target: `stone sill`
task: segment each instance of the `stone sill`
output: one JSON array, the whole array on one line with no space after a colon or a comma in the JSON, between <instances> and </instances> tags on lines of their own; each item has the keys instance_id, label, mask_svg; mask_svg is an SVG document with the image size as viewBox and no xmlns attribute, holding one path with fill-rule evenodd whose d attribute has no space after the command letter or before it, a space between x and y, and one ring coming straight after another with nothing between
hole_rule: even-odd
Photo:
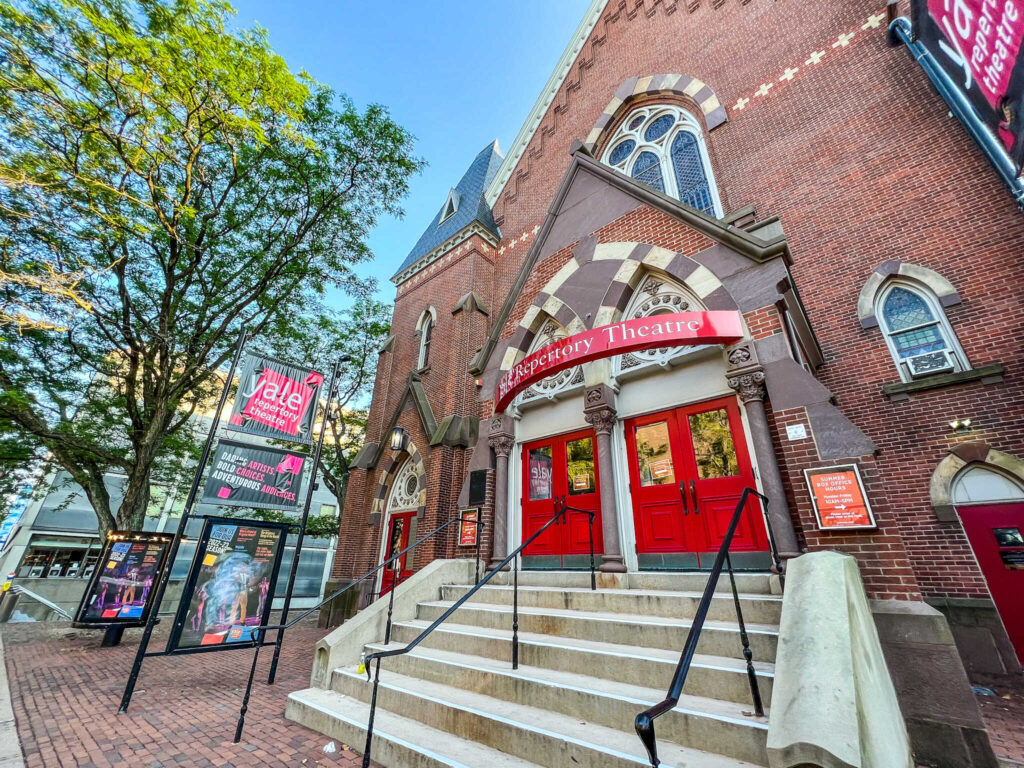
<instances>
[{"instance_id":1,"label":"stone sill","mask_svg":"<svg viewBox=\"0 0 1024 768\"><path fill-rule=\"evenodd\" d=\"M923 391L978 381L985 385L1000 383L1003 379L1004 367L1001 363L993 363L965 371L937 375L909 382L899 382L882 385L882 394L893 402L909 400L910 394Z\"/></svg>"}]
</instances>

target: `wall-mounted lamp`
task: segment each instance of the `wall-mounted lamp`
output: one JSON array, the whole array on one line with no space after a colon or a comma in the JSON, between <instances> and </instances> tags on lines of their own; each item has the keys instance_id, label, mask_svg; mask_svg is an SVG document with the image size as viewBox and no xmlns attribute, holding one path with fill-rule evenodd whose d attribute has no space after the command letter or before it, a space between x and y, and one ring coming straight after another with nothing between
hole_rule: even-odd
<instances>
[{"instance_id":1,"label":"wall-mounted lamp","mask_svg":"<svg viewBox=\"0 0 1024 768\"><path fill-rule=\"evenodd\" d=\"M402 451L405 447L406 437L404 429L400 426L396 426L392 431L390 437L390 449L393 451Z\"/></svg>"},{"instance_id":2,"label":"wall-mounted lamp","mask_svg":"<svg viewBox=\"0 0 1024 768\"><path fill-rule=\"evenodd\" d=\"M951 429L956 432L964 432L970 429L972 421L969 417L965 419L955 419L949 422Z\"/></svg>"}]
</instances>

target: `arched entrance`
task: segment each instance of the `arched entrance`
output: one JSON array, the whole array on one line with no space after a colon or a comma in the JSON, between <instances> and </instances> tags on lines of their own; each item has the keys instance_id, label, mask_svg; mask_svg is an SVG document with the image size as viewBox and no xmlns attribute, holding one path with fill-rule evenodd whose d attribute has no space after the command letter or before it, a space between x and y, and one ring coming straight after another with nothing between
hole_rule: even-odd
<instances>
[{"instance_id":1,"label":"arched entrance","mask_svg":"<svg viewBox=\"0 0 1024 768\"><path fill-rule=\"evenodd\" d=\"M415 541L423 480L422 464L410 457L402 465L396 474L388 495L382 544L381 562L385 561L406 548L411 542ZM385 594L412 574L412 561L406 553L382 572L380 580L380 595Z\"/></svg>"},{"instance_id":2,"label":"arched entrance","mask_svg":"<svg viewBox=\"0 0 1024 768\"><path fill-rule=\"evenodd\" d=\"M1019 660L1024 663L1024 481L994 466L983 463L972 463L965 466L954 478L951 490L951 498L988 585L992 597Z\"/></svg>"}]
</instances>

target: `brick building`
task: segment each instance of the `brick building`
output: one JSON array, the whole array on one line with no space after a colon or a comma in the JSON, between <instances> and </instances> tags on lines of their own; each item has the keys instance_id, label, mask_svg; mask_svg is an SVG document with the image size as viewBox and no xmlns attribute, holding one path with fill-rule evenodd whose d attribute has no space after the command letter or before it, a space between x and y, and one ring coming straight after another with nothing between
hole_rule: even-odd
<instances>
[{"instance_id":1,"label":"brick building","mask_svg":"<svg viewBox=\"0 0 1024 768\"><path fill-rule=\"evenodd\" d=\"M1024 350L1021 338L1024 218L984 155L901 45L891 45L882 4L856 1L808 6L795 0L594 0L509 151L491 143L476 154L397 273L393 336L381 351L367 437L350 482L333 576L353 579L379 563L392 543L408 543L468 508L481 508L484 546L495 564L553 513L556 496L596 513L592 531L603 572L706 568L743 487L755 486L770 499L768 514L782 555L832 548L856 556L870 598L926 602L947 614L968 669L1018 671L1024 643L1019 581L1024 580ZM503 413L494 411L497 381L524 357L570 336L622 321L684 311L739 312L743 337L728 345L672 346L599 359L560 371L522 391ZM573 569L587 561L587 516L578 515L527 550L523 568ZM850 518L811 494L816 469L831 468L859 481L870 509ZM736 564L755 570L771 566L761 511L751 508L737 533ZM461 553L454 528L419 549L404 570ZM396 426L405 432L404 448L393 452L388 440Z\"/></svg>"}]
</instances>

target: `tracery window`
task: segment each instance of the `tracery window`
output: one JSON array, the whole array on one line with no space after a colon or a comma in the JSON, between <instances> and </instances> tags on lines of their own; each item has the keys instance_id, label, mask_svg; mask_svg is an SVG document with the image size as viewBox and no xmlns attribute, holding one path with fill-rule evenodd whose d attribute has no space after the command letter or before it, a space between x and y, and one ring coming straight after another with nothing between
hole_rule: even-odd
<instances>
[{"instance_id":1,"label":"tracery window","mask_svg":"<svg viewBox=\"0 0 1024 768\"><path fill-rule=\"evenodd\" d=\"M416 509L419 505L419 489L420 465L409 457L405 462L396 475L391 488L388 505L388 511L398 511Z\"/></svg>"},{"instance_id":2,"label":"tracery window","mask_svg":"<svg viewBox=\"0 0 1024 768\"><path fill-rule=\"evenodd\" d=\"M560 393L583 384L584 378L582 367L578 365L571 368L557 372L531 386L518 396L516 403L520 404L541 398L554 399ZM527 356L541 349L564 339L569 335L564 328L555 321L549 318L544 323L536 335L527 352Z\"/></svg>"},{"instance_id":3,"label":"tracery window","mask_svg":"<svg viewBox=\"0 0 1024 768\"><path fill-rule=\"evenodd\" d=\"M686 110L668 105L641 107L631 113L621 125L605 153L604 162L626 173L647 185L671 196L692 207L714 216L721 216L721 207L713 179L700 125Z\"/></svg>"},{"instance_id":4,"label":"tracery window","mask_svg":"<svg viewBox=\"0 0 1024 768\"><path fill-rule=\"evenodd\" d=\"M692 311L702 311L706 308L699 300L681 285L655 274L647 274L636 288L622 316L622 321L664 314ZM675 360L706 346L676 346L632 352L616 356L613 368L613 374L618 377L638 369L653 366L668 367Z\"/></svg>"},{"instance_id":5,"label":"tracery window","mask_svg":"<svg viewBox=\"0 0 1024 768\"><path fill-rule=\"evenodd\" d=\"M923 286L903 280L892 280L880 291L876 305L876 315L903 380L908 381L937 373L967 370L969 364L939 303L931 292Z\"/></svg>"}]
</instances>

